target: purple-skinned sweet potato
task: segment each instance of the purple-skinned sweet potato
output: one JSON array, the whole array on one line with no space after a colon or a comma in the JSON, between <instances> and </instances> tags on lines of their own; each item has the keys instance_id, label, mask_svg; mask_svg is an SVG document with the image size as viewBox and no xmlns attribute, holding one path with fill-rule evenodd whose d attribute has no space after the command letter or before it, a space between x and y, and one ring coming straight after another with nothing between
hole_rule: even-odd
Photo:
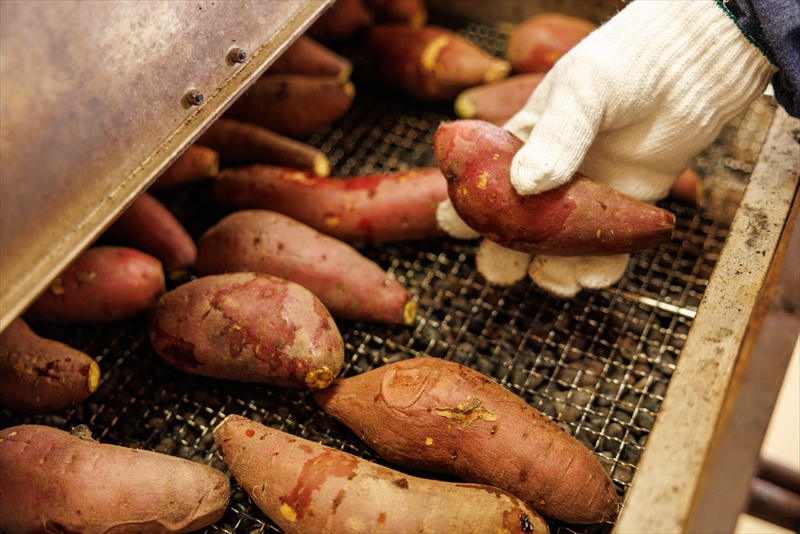
<instances>
[{"instance_id":1,"label":"purple-skinned sweet potato","mask_svg":"<svg viewBox=\"0 0 800 534\"><path fill-rule=\"evenodd\" d=\"M98 386L100 370L95 360L83 352L60 342L38 336L21 318L16 318L0 334L0 405L22 412L35 413L50 413L73 407L87 398Z\"/></svg>"},{"instance_id":2,"label":"purple-skinned sweet potato","mask_svg":"<svg viewBox=\"0 0 800 534\"><path fill-rule=\"evenodd\" d=\"M311 292L299 285L268 274L256 273L229 273L198 278L166 293L150 308L148 315L148 330L154 350L172 366L190 373L244 382L257 382L297 388L322 388L327 386L339 372L343 364L343 340L328 310Z\"/></svg>"},{"instance_id":3,"label":"purple-skinned sweet potato","mask_svg":"<svg viewBox=\"0 0 800 534\"><path fill-rule=\"evenodd\" d=\"M462 365L436 358L425 357L402 361L380 367L362 374L334 381L328 388L315 394L315 399L325 411L344 423L386 460L407 468L452 474L466 481L499 487L520 498L543 516L581 525L613 519L619 509L614 485L595 456L584 446L547 417L514 394L478 372Z\"/></svg>"},{"instance_id":4,"label":"purple-skinned sweet potato","mask_svg":"<svg viewBox=\"0 0 800 534\"><path fill-rule=\"evenodd\" d=\"M614 189L577 173L564 185L535 195L521 196L514 189L510 181L510 168L514 156L524 143L500 127L484 121L462 120L441 123L434 137L434 151L441 170L447 179L450 200L459 216L475 231L507 248L529 253L559 256L608 255L628 253L657 247L672 238L675 221L673 213L637 200Z\"/></svg>"},{"instance_id":5,"label":"purple-skinned sweet potato","mask_svg":"<svg viewBox=\"0 0 800 534\"><path fill-rule=\"evenodd\" d=\"M470 88L462 92L455 100L454 107L456 114L463 119L473 119L487 121L497 125L502 125L523 108L527 101L542 79L544 75L539 73L531 73L512 76L499 81Z\"/></svg>"},{"instance_id":6,"label":"purple-skinned sweet potato","mask_svg":"<svg viewBox=\"0 0 800 534\"><path fill-rule=\"evenodd\" d=\"M260 272L270 274L299 284L308 289L318 297L334 317L352 320L361 320L410 325L415 320L416 304L401 284L387 275L386 271L344 242L321 233L306 225L279 213L265 210L242 210L227 216L203 234L198 242L198 272L201 276L229 272Z\"/></svg>"},{"instance_id":7,"label":"purple-skinned sweet potato","mask_svg":"<svg viewBox=\"0 0 800 534\"><path fill-rule=\"evenodd\" d=\"M212 467L156 452L99 443L88 437L41 425L26 424L4 429L0 434L0 531L10 533L32 533L36 532L75 533L151 534L188 532L206 528L223 517L229 500L230 484L228 477Z\"/></svg>"},{"instance_id":8,"label":"purple-skinned sweet potato","mask_svg":"<svg viewBox=\"0 0 800 534\"><path fill-rule=\"evenodd\" d=\"M301 35L283 52L266 71L272 74L304 74L318 76L332 76L342 82L348 81L352 72L352 62L306 35Z\"/></svg>"},{"instance_id":9,"label":"purple-skinned sweet potato","mask_svg":"<svg viewBox=\"0 0 800 534\"><path fill-rule=\"evenodd\" d=\"M344 179L318 178L309 173L265 164L224 170L213 183L213 191L218 201L228 206L240 209L266 209L281 213L345 242L391 242L430 238L445 235L436 223L436 208L441 201L447 198L447 183L438 168L423 168L380 175L370 175Z\"/></svg>"},{"instance_id":10,"label":"purple-skinned sweet potato","mask_svg":"<svg viewBox=\"0 0 800 534\"><path fill-rule=\"evenodd\" d=\"M427 533L436 534L461 532L519 534L546 534L549 530L543 519L517 498L497 488L481 485L429 480L408 475L339 450L256 423L242 416L230 415L214 430L214 439L219 451L239 485L247 491L254 503L286 533Z\"/></svg>"}]
</instances>

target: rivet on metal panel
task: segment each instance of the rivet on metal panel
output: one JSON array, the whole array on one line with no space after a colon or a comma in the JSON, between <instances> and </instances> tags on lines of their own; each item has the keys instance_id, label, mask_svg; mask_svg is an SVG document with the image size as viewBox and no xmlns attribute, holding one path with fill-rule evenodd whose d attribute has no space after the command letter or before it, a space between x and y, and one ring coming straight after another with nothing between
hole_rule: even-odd
<instances>
[{"instance_id":1,"label":"rivet on metal panel","mask_svg":"<svg viewBox=\"0 0 800 534\"><path fill-rule=\"evenodd\" d=\"M231 49L229 53L229 58L235 63L242 63L246 60L247 56L246 51L240 48L236 47Z\"/></svg>"},{"instance_id":2,"label":"rivet on metal panel","mask_svg":"<svg viewBox=\"0 0 800 534\"><path fill-rule=\"evenodd\" d=\"M204 99L204 95L198 90L190 90L186 95L187 102L191 105L201 105Z\"/></svg>"}]
</instances>

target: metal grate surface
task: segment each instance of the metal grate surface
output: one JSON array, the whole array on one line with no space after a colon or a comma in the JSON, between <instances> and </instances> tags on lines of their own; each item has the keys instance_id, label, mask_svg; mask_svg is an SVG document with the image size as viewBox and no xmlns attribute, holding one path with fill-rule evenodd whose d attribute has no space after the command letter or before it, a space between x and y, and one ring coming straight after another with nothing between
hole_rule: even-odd
<instances>
[{"instance_id":1,"label":"metal grate surface","mask_svg":"<svg viewBox=\"0 0 800 534\"><path fill-rule=\"evenodd\" d=\"M508 289L487 284L473 266L477 242L446 239L357 248L404 284L418 301L418 319L412 327L390 327L369 323L338 321L345 343L344 377L361 373L393 361L427 355L460 362L490 376L556 421L597 455L614 481L623 504L691 324L728 233L729 226L775 108L771 96L759 98L744 115L727 126L714 144L693 161L707 188L703 207L691 208L668 202L662 205L678 215L674 240L654 250L633 255L625 277L610 290L583 291L571 301L548 296L525 279ZM97 358L103 373L101 386L87 402L68 412L23 418L5 410L0 413L0 427L32 422L66 429L86 423L100 441L160 451L227 470L213 443L212 430L227 414L241 414L268 425L385 464L348 429L321 411L308 393L290 389L217 381L174 371L151 349L143 317L122 323L71 327L31 324L39 334L62 341ZM355 61L354 80L359 93L352 111L338 124L315 133L308 142L328 153L334 175L343 177L436 165L430 142L440 120L455 118L450 107L422 106L369 78L357 49L343 50ZM186 225L195 238L228 212L214 203L206 183L159 195ZM233 481L230 510L209 532L280 532ZM505 35L497 29L467 23L460 33L490 51L502 52ZM580 527L551 523L552 532L609 532L614 524Z\"/></svg>"}]
</instances>

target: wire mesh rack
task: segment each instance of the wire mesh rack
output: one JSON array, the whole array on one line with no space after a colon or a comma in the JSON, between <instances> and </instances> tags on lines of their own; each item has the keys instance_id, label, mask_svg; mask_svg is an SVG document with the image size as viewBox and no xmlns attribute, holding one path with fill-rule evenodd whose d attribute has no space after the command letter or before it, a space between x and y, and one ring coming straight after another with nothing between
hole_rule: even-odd
<instances>
[{"instance_id":1,"label":"wire mesh rack","mask_svg":"<svg viewBox=\"0 0 800 534\"><path fill-rule=\"evenodd\" d=\"M774 99L765 95L722 131L716 142L692 162L704 182L706 194L699 208L663 202L678 217L673 240L657 249L633 254L624 278L612 288L581 292L573 299L560 299L544 293L526 279L506 288L488 284L474 267L477 242L442 239L379 245L355 245L362 254L378 263L408 289L418 303L418 320L410 327L394 327L362 322L337 321L345 343L345 363L340 377L352 376L398 360L426 356L444 358L478 369L544 413L596 454L613 480L623 505L696 312L727 236L729 227L775 109ZM227 470L214 444L212 429L227 415L240 414L267 425L386 465L346 427L323 412L307 391L215 380L176 371L158 357L150 345L144 317L118 323L68 327L31 323L37 334L61 341L96 358L103 372L99 388L85 403L63 413L25 417L5 410L0 413L1 427L33 422L68 429L85 423L102 442L158 451ZM351 111L338 123L315 133L307 142L328 154L334 176L345 177L436 165L431 143L439 122L455 118L451 107L422 105L380 84L359 67L362 52L356 47L342 49L355 63L353 78L359 93ZM229 212L215 203L208 184L196 184L159 194L195 238ZM280 532L233 480L231 502L226 515L208 532ZM470 23L457 28L463 36L492 53L502 53L506 35L496 28ZM552 532L610 532L614 523L578 527L550 522Z\"/></svg>"}]
</instances>

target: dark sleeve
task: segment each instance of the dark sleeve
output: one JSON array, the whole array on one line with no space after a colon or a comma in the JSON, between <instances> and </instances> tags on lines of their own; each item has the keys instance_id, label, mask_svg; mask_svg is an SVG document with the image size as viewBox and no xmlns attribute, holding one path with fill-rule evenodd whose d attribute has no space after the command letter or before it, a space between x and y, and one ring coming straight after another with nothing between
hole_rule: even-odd
<instances>
[{"instance_id":1,"label":"dark sleeve","mask_svg":"<svg viewBox=\"0 0 800 534\"><path fill-rule=\"evenodd\" d=\"M741 29L767 53L769 58L779 69L772 80L776 100L791 116L800 118L800 0L721 0L723 6L729 10L737 20Z\"/></svg>"}]
</instances>

